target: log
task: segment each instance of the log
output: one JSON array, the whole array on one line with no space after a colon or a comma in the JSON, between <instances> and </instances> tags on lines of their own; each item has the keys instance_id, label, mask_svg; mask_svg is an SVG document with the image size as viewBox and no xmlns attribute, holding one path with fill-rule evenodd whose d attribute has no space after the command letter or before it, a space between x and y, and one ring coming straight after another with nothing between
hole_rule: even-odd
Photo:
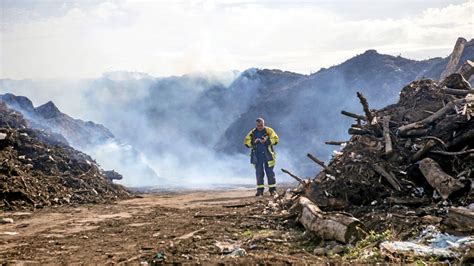
<instances>
[{"instance_id":1,"label":"log","mask_svg":"<svg viewBox=\"0 0 474 266\"><path fill-rule=\"evenodd\" d=\"M346 213L326 213L321 211L319 207L306 197L301 196L298 200L297 204L301 207L301 212L297 220L309 231L325 240L335 240L344 243L353 243L366 235L364 226L361 221Z\"/></svg>"},{"instance_id":2,"label":"log","mask_svg":"<svg viewBox=\"0 0 474 266\"><path fill-rule=\"evenodd\" d=\"M380 175L385 178L392 187L398 191L401 191L401 185L396 178L392 172L388 172L386 169L379 165L375 164L372 165L372 166L375 171L376 172Z\"/></svg>"},{"instance_id":3,"label":"log","mask_svg":"<svg viewBox=\"0 0 474 266\"><path fill-rule=\"evenodd\" d=\"M472 75L474 75L474 62L467 60L463 65L460 70L459 73L467 80L469 80Z\"/></svg>"},{"instance_id":4,"label":"log","mask_svg":"<svg viewBox=\"0 0 474 266\"><path fill-rule=\"evenodd\" d=\"M461 96L465 96L472 93L473 94L474 94L474 90L459 90L455 89L443 88L444 93L454 95Z\"/></svg>"},{"instance_id":5,"label":"log","mask_svg":"<svg viewBox=\"0 0 474 266\"><path fill-rule=\"evenodd\" d=\"M334 171L329 167L325 165L323 161L320 160L314 156L308 153L307 156L309 158L313 161L319 165L325 170L329 173L335 174L334 173Z\"/></svg>"},{"instance_id":6,"label":"log","mask_svg":"<svg viewBox=\"0 0 474 266\"><path fill-rule=\"evenodd\" d=\"M393 150L392 146L392 142L391 140L389 126L390 116L384 116L383 119L383 134L385 145L385 154L388 155L392 154Z\"/></svg>"},{"instance_id":7,"label":"log","mask_svg":"<svg viewBox=\"0 0 474 266\"><path fill-rule=\"evenodd\" d=\"M455 229L455 231L461 232L474 233L474 211L466 208L460 207L451 207L448 211L446 218L442 222L442 223Z\"/></svg>"},{"instance_id":8,"label":"log","mask_svg":"<svg viewBox=\"0 0 474 266\"><path fill-rule=\"evenodd\" d=\"M402 126L398 128L399 132L403 134L404 133L411 130L416 129L424 128L424 127L440 118L449 111L453 109L455 105L459 104L463 104L468 102L466 98L461 98L463 99L458 99L450 102L436 112L432 115L426 118L416 122L406 125Z\"/></svg>"},{"instance_id":9,"label":"log","mask_svg":"<svg viewBox=\"0 0 474 266\"><path fill-rule=\"evenodd\" d=\"M341 114L349 117L361 120L365 120L364 121L366 120L366 117L359 115L349 112L343 110L342 112L341 110Z\"/></svg>"},{"instance_id":10,"label":"log","mask_svg":"<svg viewBox=\"0 0 474 266\"><path fill-rule=\"evenodd\" d=\"M428 182L440 195L445 201L449 196L452 193L463 188L464 184L444 172L437 162L430 158L425 158L419 162L419 168L425 178Z\"/></svg>"},{"instance_id":11,"label":"log","mask_svg":"<svg viewBox=\"0 0 474 266\"><path fill-rule=\"evenodd\" d=\"M347 143L349 141L326 141L325 144L330 145L334 145L339 146Z\"/></svg>"},{"instance_id":12,"label":"log","mask_svg":"<svg viewBox=\"0 0 474 266\"><path fill-rule=\"evenodd\" d=\"M444 93L452 95L463 96L465 96L469 94L474 94L474 90L470 89L471 90L459 89L452 89L444 87L443 89L442 89Z\"/></svg>"},{"instance_id":13,"label":"log","mask_svg":"<svg viewBox=\"0 0 474 266\"><path fill-rule=\"evenodd\" d=\"M449 57L449 60L444 71L442 73L440 77L440 80L444 79L444 78L453 73L456 71L456 68L459 63L459 61L464 50L465 45L467 42L467 40L461 37L459 38L458 38L453 49L453 51Z\"/></svg>"},{"instance_id":14,"label":"log","mask_svg":"<svg viewBox=\"0 0 474 266\"><path fill-rule=\"evenodd\" d=\"M436 142L435 141L430 139L430 140L427 141L422 148L417 151L410 159L411 162L416 162L423 158L432 148L436 146Z\"/></svg>"},{"instance_id":15,"label":"log","mask_svg":"<svg viewBox=\"0 0 474 266\"><path fill-rule=\"evenodd\" d=\"M474 149L468 149L470 150L465 150L456 152L440 151L431 151L429 152L443 155L453 156L462 155L472 154L474 153Z\"/></svg>"},{"instance_id":16,"label":"log","mask_svg":"<svg viewBox=\"0 0 474 266\"><path fill-rule=\"evenodd\" d=\"M291 172L287 170L282 168L281 171L289 175L299 182L301 184L305 184L305 181L299 177L291 173Z\"/></svg>"},{"instance_id":17,"label":"log","mask_svg":"<svg viewBox=\"0 0 474 266\"><path fill-rule=\"evenodd\" d=\"M366 99L361 92L357 92L357 96L359 99L361 104L362 104L364 112L366 116L366 119L369 123L370 125L372 122L374 117L373 116L369 108L369 107L368 103Z\"/></svg>"},{"instance_id":18,"label":"log","mask_svg":"<svg viewBox=\"0 0 474 266\"><path fill-rule=\"evenodd\" d=\"M367 135L372 133L368 130L354 127L352 127L348 129L348 134L353 135Z\"/></svg>"}]
</instances>

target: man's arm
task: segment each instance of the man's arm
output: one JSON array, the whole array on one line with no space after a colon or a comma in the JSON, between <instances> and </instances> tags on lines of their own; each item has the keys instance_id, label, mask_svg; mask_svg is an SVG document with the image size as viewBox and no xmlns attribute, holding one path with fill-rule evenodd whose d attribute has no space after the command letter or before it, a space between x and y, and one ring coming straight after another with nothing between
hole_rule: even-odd
<instances>
[{"instance_id":1,"label":"man's arm","mask_svg":"<svg viewBox=\"0 0 474 266\"><path fill-rule=\"evenodd\" d=\"M248 148L252 148L252 136L253 130L254 129L250 130L248 134L246 136L244 140L244 145Z\"/></svg>"},{"instance_id":2,"label":"man's arm","mask_svg":"<svg viewBox=\"0 0 474 266\"><path fill-rule=\"evenodd\" d=\"M279 141L279 138L275 131L271 128L268 128L268 136L266 141L265 144L269 145L269 144L273 145L277 145Z\"/></svg>"}]
</instances>

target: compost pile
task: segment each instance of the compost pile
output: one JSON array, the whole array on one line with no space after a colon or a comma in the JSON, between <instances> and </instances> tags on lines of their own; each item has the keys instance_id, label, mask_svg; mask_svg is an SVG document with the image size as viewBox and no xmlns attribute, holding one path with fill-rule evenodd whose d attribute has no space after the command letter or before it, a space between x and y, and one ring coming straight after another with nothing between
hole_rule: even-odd
<instances>
[{"instance_id":1,"label":"compost pile","mask_svg":"<svg viewBox=\"0 0 474 266\"><path fill-rule=\"evenodd\" d=\"M27 123L20 114L8 107L0 101L0 207L5 210L41 208L46 206L72 203L95 203L106 202L120 198L126 198L132 195L123 187L113 183L107 178L106 174L91 157L72 148L56 135L48 132L29 128Z\"/></svg>"}]
</instances>

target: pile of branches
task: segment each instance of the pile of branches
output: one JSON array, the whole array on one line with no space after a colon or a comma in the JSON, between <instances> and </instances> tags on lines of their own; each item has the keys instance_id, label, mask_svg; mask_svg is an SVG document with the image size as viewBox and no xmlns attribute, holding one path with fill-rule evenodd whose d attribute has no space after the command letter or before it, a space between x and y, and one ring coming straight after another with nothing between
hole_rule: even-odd
<instances>
[{"instance_id":1,"label":"pile of branches","mask_svg":"<svg viewBox=\"0 0 474 266\"><path fill-rule=\"evenodd\" d=\"M106 202L120 198L126 198L132 196L124 187L112 183L107 175L91 157L72 148L54 134L39 130L29 128L28 124L20 114L0 102L0 208L7 210L39 208L52 205L82 203L95 203Z\"/></svg>"},{"instance_id":2,"label":"pile of branches","mask_svg":"<svg viewBox=\"0 0 474 266\"><path fill-rule=\"evenodd\" d=\"M324 169L313 179L303 180L285 169L281 169L300 182L300 186L293 193L297 195L293 200L299 208L300 213L298 220L309 230L326 239L334 239L347 243L361 236L358 230L362 229L372 222L378 214L382 219L382 230L393 227L388 218L398 217L405 222L413 223L412 217L424 219L430 223L437 223L456 231L470 234L474 233L474 212L468 206L473 203L474 195L472 188L474 179L474 93L468 81L474 71L474 64L468 60L458 73L451 74L440 82L429 79L424 79L413 82L401 89L399 102L379 110L370 109L368 102L362 93L357 93L364 113L359 115L342 110L342 114L355 119L354 124L347 130L351 137L349 141L327 141L328 145L339 145L343 147L341 151L337 151L328 165L311 154L307 156ZM326 224L331 224L330 235L327 230L320 230ZM337 237L338 232L346 235Z\"/></svg>"}]
</instances>

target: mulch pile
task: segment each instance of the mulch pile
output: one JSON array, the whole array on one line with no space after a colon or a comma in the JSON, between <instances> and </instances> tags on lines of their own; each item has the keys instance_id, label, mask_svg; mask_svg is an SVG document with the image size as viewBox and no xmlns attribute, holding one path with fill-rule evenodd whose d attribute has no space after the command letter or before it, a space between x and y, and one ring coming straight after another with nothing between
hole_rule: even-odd
<instances>
[{"instance_id":1,"label":"mulch pile","mask_svg":"<svg viewBox=\"0 0 474 266\"><path fill-rule=\"evenodd\" d=\"M44 131L29 128L28 124L20 114L7 107L4 103L0 103L0 207L7 210L41 208L46 206L72 203L99 203L111 201L120 198L127 198L132 196L125 188L110 181L104 172L91 157L70 147L57 135Z\"/></svg>"}]
</instances>

